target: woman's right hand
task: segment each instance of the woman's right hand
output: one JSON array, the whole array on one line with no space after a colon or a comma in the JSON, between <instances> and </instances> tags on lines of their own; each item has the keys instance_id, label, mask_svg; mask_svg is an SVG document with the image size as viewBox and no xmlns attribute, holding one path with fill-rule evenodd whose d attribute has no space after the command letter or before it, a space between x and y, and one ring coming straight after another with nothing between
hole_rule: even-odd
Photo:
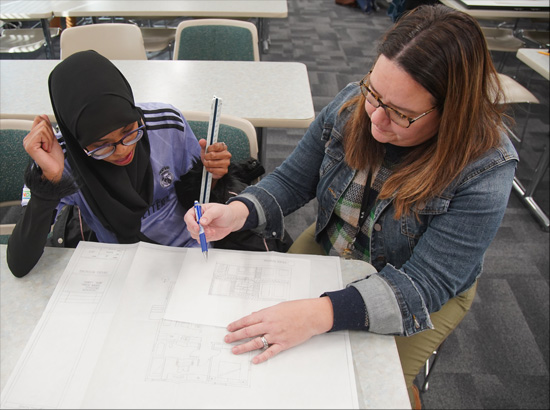
<instances>
[{"instance_id":1,"label":"woman's right hand","mask_svg":"<svg viewBox=\"0 0 550 410\"><path fill-rule=\"evenodd\" d=\"M215 203L210 203L201 205L202 209L202 215L200 222L204 230L207 241L216 241L222 239L229 234L242 228L249 214L248 209L245 204L239 201L234 201L227 205ZM199 227L196 220L194 208L190 208L187 212L184 217L187 228L193 238L199 241Z\"/></svg>"},{"instance_id":2,"label":"woman's right hand","mask_svg":"<svg viewBox=\"0 0 550 410\"><path fill-rule=\"evenodd\" d=\"M61 147L54 133L52 125L47 115L42 115L35 118L31 130L23 140L23 144L26 151L33 159L42 170L43 178L53 182L57 182L61 179L64 167L64 155Z\"/></svg>"}]
</instances>

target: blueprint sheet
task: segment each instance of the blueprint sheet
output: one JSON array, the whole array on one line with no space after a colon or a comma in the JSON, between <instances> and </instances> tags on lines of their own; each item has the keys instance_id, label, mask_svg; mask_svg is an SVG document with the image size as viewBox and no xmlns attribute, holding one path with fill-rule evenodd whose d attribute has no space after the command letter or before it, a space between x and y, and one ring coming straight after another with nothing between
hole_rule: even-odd
<instances>
[{"instance_id":1,"label":"blueprint sheet","mask_svg":"<svg viewBox=\"0 0 550 410\"><path fill-rule=\"evenodd\" d=\"M299 346L281 353L266 363L254 365L250 362L253 354L233 355L228 344L223 342L224 328L180 321L166 320L164 316L171 294L186 263L186 255L192 254L193 249L172 248L142 243L134 245L112 245L81 242L60 281L49 304L2 395L2 407L95 408L358 408L357 393L348 332L319 335ZM310 296L318 297L323 291L341 288L339 260L335 258L304 257L311 263ZM76 295L86 295L84 304ZM232 259L235 252L225 251ZM276 254L284 258L294 257Z\"/></svg>"}]
</instances>

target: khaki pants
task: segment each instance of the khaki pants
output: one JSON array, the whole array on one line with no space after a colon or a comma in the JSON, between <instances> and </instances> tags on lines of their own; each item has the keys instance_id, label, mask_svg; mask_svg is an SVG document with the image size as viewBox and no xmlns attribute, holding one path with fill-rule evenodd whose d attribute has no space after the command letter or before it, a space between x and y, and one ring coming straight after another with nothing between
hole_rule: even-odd
<instances>
[{"instance_id":1,"label":"khaki pants","mask_svg":"<svg viewBox=\"0 0 550 410\"><path fill-rule=\"evenodd\" d=\"M395 339L401 362L412 408L420 408L420 403L416 403L413 392L413 381L431 355L460 323L470 308L476 293L477 281L469 290L449 300L440 310L430 315L434 328L408 337L396 336ZM315 224L311 224L295 241L287 253L313 254L318 255L326 255L321 246L314 240Z\"/></svg>"}]
</instances>

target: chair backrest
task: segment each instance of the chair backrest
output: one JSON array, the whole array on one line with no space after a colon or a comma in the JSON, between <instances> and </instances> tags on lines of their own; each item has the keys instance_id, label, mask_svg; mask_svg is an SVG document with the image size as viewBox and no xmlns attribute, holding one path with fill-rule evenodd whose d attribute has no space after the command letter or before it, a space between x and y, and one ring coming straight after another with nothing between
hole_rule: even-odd
<instances>
[{"instance_id":1,"label":"chair backrest","mask_svg":"<svg viewBox=\"0 0 550 410\"><path fill-rule=\"evenodd\" d=\"M498 102L501 104L519 104L523 103L528 104L539 104L540 102L535 95L531 93L528 89L512 78L502 73L497 73L503 93L502 99ZM520 137L505 123L504 125L510 137L522 144L522 142L529 122L530 110L527 110L527 115Z\"/></svg>"},{"instance_id":2,"label":"chair backrest","mask_svg":"<svg viewBox=\"0 0 550 410\"><path fill-rule=\"evenodd\" d=\"M487 43L488 49L493 51L516 52L520 48L525 46L524 42L515 36L513 30L504 28L488 27L481 27L483 33Z\"/></svg>"},{"instance_id":3,"label":"chair backrest","mask_svg":"<svg viewBox=\"0 0 550 410\"><path fill-rule=\"evenodd\" d=\"M257 28L253 23L244 21L227 19L198 19L194 20L185 20L179 23L176 30L173 60L203 60L246 61L260 61Z\"/></svg>"},{"instance_id":4,"label":"chair backrest","mask_svg":"<svg viewBox=\"0 0 550 410\"><path fill-rule=\"evenodd\" d=\"M111 60L147 60L147 56L142 35L140 28L133 24L119 23L103 23L99 24L93 24L71 27L62 31L60 38L60 44L61 60L77 52L93 49L105 57Z\"/></svg>"},{"instance_id":5,"label":"chair backrest","mask_svg":"<svg viewBox=\"0 0 550 410\"><path fill-rule=\"evenodd\" d=\"M218 133L218 142L225 142L232 155L231 162L235 163L246 160L251 157L257 160L258 156L258 148L256 131L254 127L248 120L233 116L222 114L220 117L220 121ZM184 111L183 114L190 125L197 139L206 138L208 133L209 119L210 115L208 112Z\"/></svg>"},{"instance_id":6,"label":"chair backrest","mask_svg":"<svg viewBox=\"0 0 550 410\"><path fill-rule=\"evenodd\" d=\"M30 158L23 146L23 140L32 127L33 121L27 120L0 119L0 206L17 206L21 204L22 192L24 184L24 172L29 162ZM0 224L0 243L6 243L9 235L16 224L9 224Z\"/></svg>"},{"instance_id":7,"label":"chair backrest","mask_svg":"<svg viewBox=\"0 0 550 410\"><path fill-rule=\"evenodd\" d=\"M498 76L504 95L504 101L500 101L501 104L528 103L539 103L539 100L526 88L518 82L512 78L504 74L498 72Z\"/></svg>"}]
</instances>

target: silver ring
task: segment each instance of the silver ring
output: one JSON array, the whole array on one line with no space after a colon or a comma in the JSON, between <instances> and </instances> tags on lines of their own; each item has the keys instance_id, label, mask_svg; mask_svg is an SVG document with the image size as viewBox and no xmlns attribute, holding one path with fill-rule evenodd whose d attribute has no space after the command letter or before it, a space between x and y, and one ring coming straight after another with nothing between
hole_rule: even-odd
<instances>
[{"instance_id":1,"label":"silver ring","mask_svg":"<svg viewBox=\"0 0 550 410\"><path fill-rule=\"evenodd\" d=\"M264 336L261 336L260 338L263 344L263 348L264 350L268 348L269 346L269 344Z\"/></svg>"}]
</instances>

